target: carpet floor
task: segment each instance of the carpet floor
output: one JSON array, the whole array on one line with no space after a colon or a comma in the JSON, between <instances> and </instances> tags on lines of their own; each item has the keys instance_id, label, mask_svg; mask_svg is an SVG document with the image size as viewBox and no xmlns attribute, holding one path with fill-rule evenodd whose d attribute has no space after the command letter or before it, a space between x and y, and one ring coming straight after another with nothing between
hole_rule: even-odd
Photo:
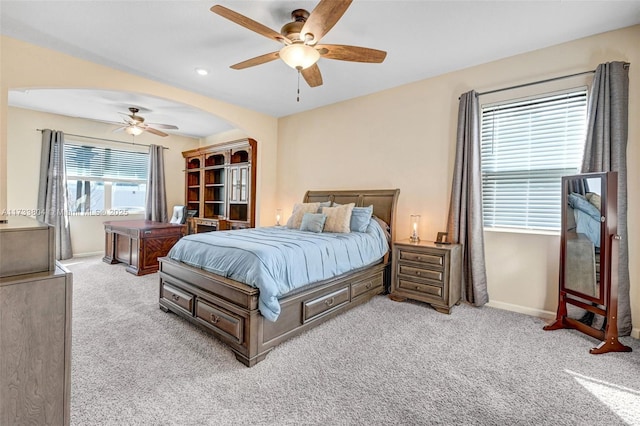
<instances>
[{"instance_id":1,"label":"carpet floor","mask_svg":"<svg viewBox=\"0 0 640 426\"><path fill-rule=\"evenodd\" d=\"M454 308L451 315L440 314L422 303L395 303L382 295L276 347L263 361L250 369L238 362L226 346L184 320L158 309L158 274L136 277L126 272L123 265L107 265L98 257L72 259L64 262L73 274L72 373L71 425L544 425L640 425L640 341L627 337L621 339L634 352L591 355L587 351L599 342L574 330L543 331L543 319L486 307L476 308L463 304Z\"/></svg>"}]
</instances>

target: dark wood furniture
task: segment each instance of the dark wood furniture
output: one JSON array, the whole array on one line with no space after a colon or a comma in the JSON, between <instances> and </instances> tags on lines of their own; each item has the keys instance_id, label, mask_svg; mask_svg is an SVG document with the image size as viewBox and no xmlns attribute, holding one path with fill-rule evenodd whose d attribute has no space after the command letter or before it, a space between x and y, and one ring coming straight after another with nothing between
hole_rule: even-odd
<instances>
[{"instance_id":1,"label":"dark wood furniture","mask_svg":"<svg viewBox=\"0 0 640 426\"><path fill-rule=\"evenodd\" d=\"M449 314L453 306L459 303L461 298L462 248L461 244L440 244L428 241L413 242L407 239L393 242L392 281L390 298L395 301L404 301L408 298L428 303L439 312Z\"/></svg>"},{"instance_id":2,"label":"dark wood furniture","mask_svg":"<svg viewBox=\"0 0 640 426\"><path fill-rule=\"evenodd\" d=\"M562 177L561 241L559 288L559 296L556 320L545 326L543 330L555 330L565 328L576 329L602 342L598 346L590 350L591 355L609 352L631 352L632 348L622 344L618 339L617 311L618 307L618 249L620 237L617 233L617 172L589 173ZM599 225L599 250L595 250L596 244L590 244L591 256L585 256L584 245L575 242L593 239L593 236L585 236L577 226L575 218L577 206L569 207L569 197L570 193L583 195L594 194L598 195L600 216ZM575 306L587 312L582 318L572 318L567 305ZM604 317L604 329L592 325L593 314ZM590 220L583 215L583 220ZM599 265L598 271L595 264Z\"/></svg>"},{"instance_id":3,"label":"dark wood furniture","mask_svg":"<svg viewBox=\"0 0 640 426\"><path fill-rule=\"evenodd\" d=\"M281 314L276 322L266 321L258 309L258 289L175 261L165 257L160 259L159 305L162 310L173 312L206 330L228 345L238 360L250 367L263 360L275 346L284 341L382 293L389 275L390 253L386 254L380 263L300 288L280 298ZM302 202L314 202L331 201L341 204L353 202L358 206L373 205L375 215L389 224L392 237L394 233L395 211L399 189L387 190L337 191L307 191Z\"/></svg>"},{"instance_id":4,"label":"dark wood furniture","mask_svg":"<svg viewBox=\"0 0 640 426\"><path fill-rule=\"evenodd\" d=\"M112 221L104 222L105 232L105 254L103 261L110 264L121 263L128 265L126 270L135 275L142 275L157 272L159 268L158 258L166 256L171 248L186 232L186 225L157 222L145 220L129 220L127 221Z\"/></svg>"},{"instance_id":5,"label":"dark wood furniture","mask_svg":"<svg viewBox=\"0 0 640 426\"><path fill-rule=\"evenodd\" d=\"M22 217L9 217L7 223L0 224L0 251L2 255L0 262L0 425L66 425L70 424L72 288L72 274L56 261L53 240L54 228L30 218Z\"/></svg>"},{"instance_id":6,"label":"dark wood furniture","mask_svg":"<svg viewBox=\"0 0 640 426\"><path fill-rule=\"evenodd\" d=\"M218 230L239 229L255 226L255 203L257 142L251 138L207 146L183 152L182 154L185 159L185 189L187 210L197 211L196 215L189 219L189 233L206 232Z\"/></svg>"}]
</instances>

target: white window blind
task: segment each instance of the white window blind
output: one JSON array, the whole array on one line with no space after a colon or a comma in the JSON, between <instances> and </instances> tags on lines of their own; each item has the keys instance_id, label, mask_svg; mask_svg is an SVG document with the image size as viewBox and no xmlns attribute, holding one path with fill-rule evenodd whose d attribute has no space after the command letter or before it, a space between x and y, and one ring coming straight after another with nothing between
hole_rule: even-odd
<instances>
[{"instance_id":1,"label":"white window blind","mask_svg":"<svg viewBox=\"0 0 640 426\"><path fill-rule=\"evenodd\" d=\"M517 228L540 230L560 230L561 204L561 176L578 173L582 160L586 131L587 90L580 90L499 104L483 106L481 122L481 147L484 227Z\"/></svg>"},{"instance_id":2,"label":"white window blind","mask_svg":"<svg viewBox=\"0 0 640 426\"><path fill-rule=\"evenodd\" d=\"M92 146L65 144L65 156L67 176L74 177L82 177L90 179L97 178L98 180L123 181L143 181L147 179L148 173L148 153L119 150L109 148Z\"/></svg>"}]
</instances>

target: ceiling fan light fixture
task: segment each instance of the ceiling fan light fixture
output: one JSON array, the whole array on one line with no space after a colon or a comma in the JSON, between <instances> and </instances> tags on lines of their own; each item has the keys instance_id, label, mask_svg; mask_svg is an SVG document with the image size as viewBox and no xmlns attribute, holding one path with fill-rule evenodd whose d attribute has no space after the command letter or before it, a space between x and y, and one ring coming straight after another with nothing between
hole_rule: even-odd
<instances>
[{"instance_id":1,"label":"ceiling fan light fixture","mask_svg":"<svg viewBox=\"0 0 640 426\"><path fill-rule=\"evenodd\" d=\"M305 69L315 64L320 59L320 53L314 48L305 44L298 42L283 47L279 52L280 58L289 66L295 69Z\"/></svg>"},{"instance_id":2,"label":"ceiling fan light fixture","mask_svg":"<svg viewBox=\"0 0 640 426\"><path fill-rule=\"evenodd\" d=\"M133 125L125 127L125 131L126 133L133 136L138 136L143 133L143 129L142 129L139 127Z\"/></svg>"}]
</instances>

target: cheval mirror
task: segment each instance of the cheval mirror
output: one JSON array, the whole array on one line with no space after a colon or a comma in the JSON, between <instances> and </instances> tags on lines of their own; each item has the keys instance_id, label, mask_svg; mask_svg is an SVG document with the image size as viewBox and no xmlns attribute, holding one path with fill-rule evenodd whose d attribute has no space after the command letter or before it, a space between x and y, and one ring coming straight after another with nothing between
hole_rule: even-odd
<instances>
[{"instance_id":1,"label":"cheval mirror","mask_svg":"<svg viewBox=\"0 0 640 426\"><path fill-rule=\"evenodd\" d=\"M618 300L618 279L617 256L620 237L617 233L617 172L606 172L566 176L562 178L561 240L558 308L555 321L544 327L545 331L566 328L576 329L602 342L596 347L591 349L589 353L596 354L611 352L630 352L631 348L620 343L618 339L617 314Z\"/></svg>"}]
</instances>

